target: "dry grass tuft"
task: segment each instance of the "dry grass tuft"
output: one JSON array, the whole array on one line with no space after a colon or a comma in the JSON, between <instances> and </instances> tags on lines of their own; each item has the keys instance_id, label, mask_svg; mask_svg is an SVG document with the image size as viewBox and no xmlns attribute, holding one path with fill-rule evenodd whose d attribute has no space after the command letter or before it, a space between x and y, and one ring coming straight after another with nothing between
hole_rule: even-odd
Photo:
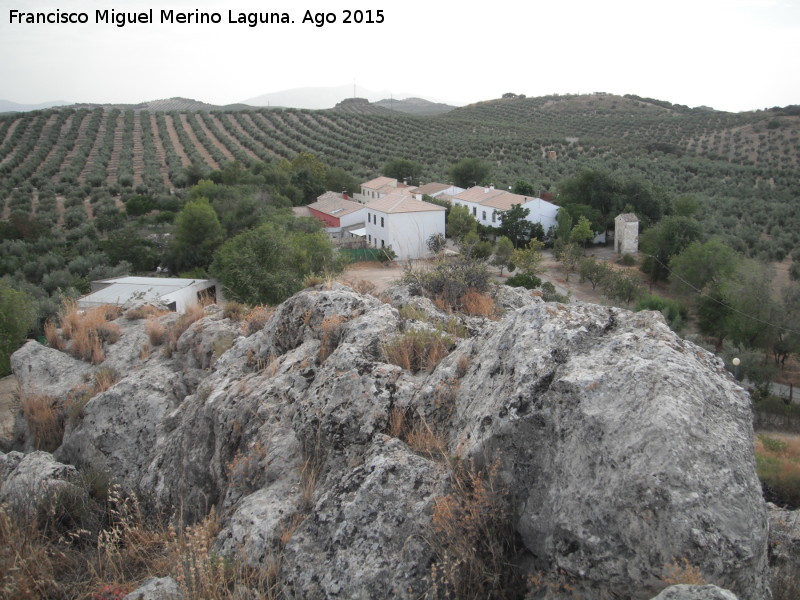
<instances>
[{"instance_id":1,"label":"dry grass tuft","mask_svg":"<svg viewBox=\"0 0 800 600\"><path fill-rule=\"evenodd\" d=\"M390 413L386 434L404 441L412 451L434 460L445 460L447 456L447 441L445 432L436 428L423 417L408 409L394 407Z\"/></svg>"},{"instance_id":2,"label":"dry grass tuft","mask_svg":"<svg viewBox=\"0 0 800 600\"><path fill-rule=\"evenodd\" d=\"M414 373L423 369L432 372L439 363L449 352L454 343L451 337L437 330L421 329L410 329L384 345L383 350L386 361L399 366Z\"/></svg>"},{"instance_id":3,"label":"dry grass tuft","mask_svg":"<svg viewBox=\"0 0 800 600\"><path fill-rule=\"evenodd\" d=\"M451 471L452 492L436 499L432 517L432 540L437 557L431 568L431 586L438 597L472 599L522 597L527 584L521 572L513 565L518 550L515 540L513 521L506 492L498 477L499 461L495 460L486 469L480 469L473 463L456 463Z\"/></svg>"},{"instance_id":4,"label":"dry grass tuft","mask_svg":"<svg viewBox=\"0 0 800 600\"><path fill-rule=\"evenodd\" d=\"M262 306L257 306L250 310L248 314L244 317L242 327L242 333L245 335L250 335L262 330L274 312L274 308L266 305L260 305Z\"/></svg>"},{"instance_id":5,"label":"dry grass tuft","mask_svg":"<svg viewBox=\"0 0 800 600\"><path fill-rule=\"evenodd\" d=\"M53 321L48 319L44 326L44 333L49 347L56 349L60 351L65 351L66 345L64 341L58 333L57 326Z\"/></svg>"},{"instance_id":6,"label":"dry grass tuft","mask_svg":"<svg viewBox=\"0 0 800 600\"><path fill-rule=\"evenodd\" d=\"M688 584L689 585L704 585L708 582L702 577L699 567L692 565L685 556L678 560L673 557L672 562L668 564L664 565L664 573L660 577L663 582L668 585Z\"/></svg>"},{"instance_id":7,"label":"dry grass tuft","mask_svg":"<svg viewBox=\"0 0 800 600\"><path fill-rule=\"evenodd\" d=\"M74 300L69 300L64 303L61 316L61 340L54 326L46 327L46 333L49 345L54 348L63 349L66 345L63 340L71 340L67 351L74 357L97 365L105 359L104 343L112 344L116 342L121 334L120 327L110 321L120 317L121 310L118 306L104 305L83 311L79 310Z\"/></svg>"},{"instance_id":8,"label":"dry grass tuft","mask_svg":"<svg viewBox=\"0 0 800 600\"><path fill-rule=\"evenodd\" d=\"M321 343L319 351L318 359L320 363L324 362L336 348L340 341L342 332L341 329L342 324L346 322L347 318L340 315L332 315L323 319L321 326Z\"/></svg>"},{"instance_id":9,"label":"dry grass tuft","mask_svg":"<svg viewBox=\"0 0 800 600\"><path fill-rule=\"evenodd\" d=\"M458 300L462 311L469 316L482 316L494 319L497 319L497 310L495 302L491 297L474 289L470 289Z\"/></svg>"},{"instance_id":10,"label":"dry grass tuft","mask_svg":"<svg viewBox=\"0 0 800 600\"><path fill-rule=\"evenodd\" d=\"M248 310L246 306L240 303L233 301L227 301L223 306L223 318L227 318L237 322L241 322L247 314Z\"/></svg>"},{"instance_id":11,"label":"dry grass tuft","mask_svg":"<svg viewBox=\"0 0 800 600\"><path fill-rule=\"evenodd\" d=\"M147 319L145 326L145 330L148 336L151 346L160 346L166 340L167 328L160 320L154 317L152 317Z\"/></svg>"},{"instance_id":12,"label":"dry grass tuft","mask_svg":"<svg viewBox=\"0 0 800 600\"><path fill-rule=\"evenodd\" d=\"M133 308L124 313L127 320L138 320L159 317L169 313L170 311L153 306L153 305L146 304L135 308Z\"/></svg>"},{"instance_id":13,"label":"dry grass tuft","mask_svg":"<svg viewBox=\"0 0 800 600\"><path fill-rule=\"evenodd\" d=\"M21 396L22 413L28 425L35 449L52 452L58 448L61 444L64 432L64 417L61 412L58 400L50 396L37 394Z\"/></svg>"}]
</instances>

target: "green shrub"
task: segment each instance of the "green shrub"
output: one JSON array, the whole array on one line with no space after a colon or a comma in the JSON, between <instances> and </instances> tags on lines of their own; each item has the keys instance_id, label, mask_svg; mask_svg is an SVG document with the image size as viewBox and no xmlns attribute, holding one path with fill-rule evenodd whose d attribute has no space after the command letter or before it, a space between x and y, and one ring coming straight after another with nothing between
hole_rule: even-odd
<instances>
[{"instance_id":1,"label":"green shrub","mask_svg":"<svg viewBox=\"0 0 800 600\"><path fill-rule=\"evenodd\" d=\"M669 325L674 331L680 331L688 318L688 309L682 304L670 299L651 294L638 300L635 306L635 311L650 310L661 312Z\"/></svg>"},{"instance_id":2,"label":"green shrub","mask_svg":"<svg viewBox=\"0 0 800 600\"><path fill-rule=\"evenodd\" d=\"M522 287L530 290L538 288L542 285L541 279L535 275L523 273L521 273L506 279L506 285L513 287Z\"/></svg>"}]
</instances>

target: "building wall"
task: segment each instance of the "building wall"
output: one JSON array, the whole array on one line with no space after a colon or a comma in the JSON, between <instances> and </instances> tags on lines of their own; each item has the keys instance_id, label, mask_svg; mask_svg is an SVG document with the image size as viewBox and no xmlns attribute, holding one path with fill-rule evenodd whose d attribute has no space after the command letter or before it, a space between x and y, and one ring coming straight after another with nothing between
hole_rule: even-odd
<instances>
[{"instance_id":1,"label":"building wall","mask_svg":"<svg viewBox=\"0 0 800 600\"><path fill-rule=\"evenodd\" d=\"M545 232L551 227L557 224L556 218L559 207L541 199L537 198L521 205L529 210L529 214L527 220L533 223L541 223ZM504 211L487 206L462 200L454 200L453 205L461 205L467 207L471 215L482 225L496 227L500 227L501 223L500 215Z\"/></svg>"},{"instance_id":2,"label":"building wall","mask_svg":"<svg viewBox=\"0 0 800 600\"><path fill-rule=\"evenodd\" d=\"M366 222L366 208L347 214L339 218L340 226L343 227L349 227L357 224Z\"/></svg>"},{"instance_id":3,"label":"building wall","mask_svg":"<svg viewBox=\"0 0 800 600\"><path fill-rule=\"evenodd\" d=\"M499 227L501 223L500 218L501 211L491 207L487 207L476 203L462 200L454 200L452 205L461 205L466 207L471 215L481 224L487 226Z\"/></svg>"},{"instance_id":4,"label":"building wall","mask_svg":"<svg viewBox=\"0 0 800 600\"><path fill-rule=\"evenodd\" d=\"M527 220L533 223L541 223L545 233L552 227L557 225L556 219L559 207L540 198L536 198L522 205L530 211Z\"/></svg>"},{"instance_id":5,"label":"building wall","mask_svg":"<svg viewBox=\"0 0 800 600\"><path fill-rule=\"evenodd\" d=\"M384 213L370 209L366 227L368 244L373 247L380 248L384 246L391 246L400 259L415 258L422 258L430 255L426 245L427 240L432 234L445 234L445 210L404 213ZM383 217L383 226L380 225Z\"/></svg>"},{"instance_id":6,"label":"building wall","mask_svg":"<svg viewBox=\"0 0 800 600\"><path fill-rule=\"evenodd\" d=\"M309 209L313 216L324 223L326 227L340 227L340 219L322 212L313 208L309 208Z\"/></svg>"},{"instance_id":7,"label":"building wall","mask_svg":"<svg viewBox=\"0 0 800 600\"><path fill-rule=\"evenodd\" d=\"M615 252L622 254L634 254L638 252L638 239L639 223L635 221L633 222L628 222L621 219L615 219L615 236L614 240L615 248Z\"/></svg>"}]
</instances>

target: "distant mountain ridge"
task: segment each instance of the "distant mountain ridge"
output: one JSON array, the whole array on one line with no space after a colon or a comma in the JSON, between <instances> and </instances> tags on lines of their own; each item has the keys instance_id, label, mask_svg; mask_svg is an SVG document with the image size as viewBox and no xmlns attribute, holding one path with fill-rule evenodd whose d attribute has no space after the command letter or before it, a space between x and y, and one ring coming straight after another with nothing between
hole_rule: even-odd
<instances>
[{"instance_id":1,"label":"distant mountain ridge","mask_svg":"<svg viewBox=\"0 0 800 600\"><path fill-rule=\"evenodd\" d=\"M71 102L63 101L52 101L36 104L23 104L3 99L0 99L0 113L22 112L26 112L38 110L42 110L59 106L69 105Z\"/></svg>"},{"instance_id":2,"label":"distant mountain ridge","mask_svg":"<svg viewBox=\"0 0 800 600\"><path fill-rule=\"evenodd\" d=\"M389 99L384 99L377 102L371 102L364 98L346 98L335 105L334 110L353 113L368 114L385 114L389 112L395 112L417 116L432 116L449 112L457 107L441 103L435 103L419 98L411 98L403 100Z\"/></svg>"},{"instance_id":3,"label":"distant mountain ridge","mask_svg":"<svg viewBox=\"0 0 800 600\"><path fill-rule=\"evenodd\" d=\"M450 106L435 98L422 98L419 94L397 93L389 90L375 91L355 85L343 85L330 87L308 87L296 88L274 92L243 100L242 103L259 107L281 107L305 109L328 109L332 108L345 99L356 98L363 98L372 103L380 103L385 102L389 104L400 102L402 98L417 103L421 101L444 106ZM408 110L402 112L412 112Z\"/></svg>"}]
</instances>

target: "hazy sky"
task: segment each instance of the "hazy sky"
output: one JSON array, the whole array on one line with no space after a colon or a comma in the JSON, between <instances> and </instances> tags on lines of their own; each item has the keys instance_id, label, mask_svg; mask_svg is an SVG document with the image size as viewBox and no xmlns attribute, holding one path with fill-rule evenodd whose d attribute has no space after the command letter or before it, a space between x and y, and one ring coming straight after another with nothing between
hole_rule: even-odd
<instances>
[{"instance_id":1,"label":"hazy sky","mask_svg":"<svg viewBox=\"0 0 800 600\"><path fill-rule=\"evenodd\" d=\"M722 110L737 111L800 103L800 0L674 0L656 3L639 0L497 0L473 3L409 0L340 1L162 0L0 0L0 98L26 104L57 100L76 102L126 103L180 96L222 105L289 88L356 84L367 89L390 90L397 98L406 92L460 104L498 97L507 91L531 96L599 91L653 97L691 106L706 105ZM11 10L22 12L87 13L88 24L11 24ZM153 10L154 24L96 24L97 9L136 12ZM196 11L220 13L220 24L160 23L161 10ZM228 10L236 18L240 12L288 12L294 24L229 24ZM383 10L383 23L343 24L344 9ZM302 21L306 11L334 13L338 22L320 27Z\"/></svg>"}]
</instances>

